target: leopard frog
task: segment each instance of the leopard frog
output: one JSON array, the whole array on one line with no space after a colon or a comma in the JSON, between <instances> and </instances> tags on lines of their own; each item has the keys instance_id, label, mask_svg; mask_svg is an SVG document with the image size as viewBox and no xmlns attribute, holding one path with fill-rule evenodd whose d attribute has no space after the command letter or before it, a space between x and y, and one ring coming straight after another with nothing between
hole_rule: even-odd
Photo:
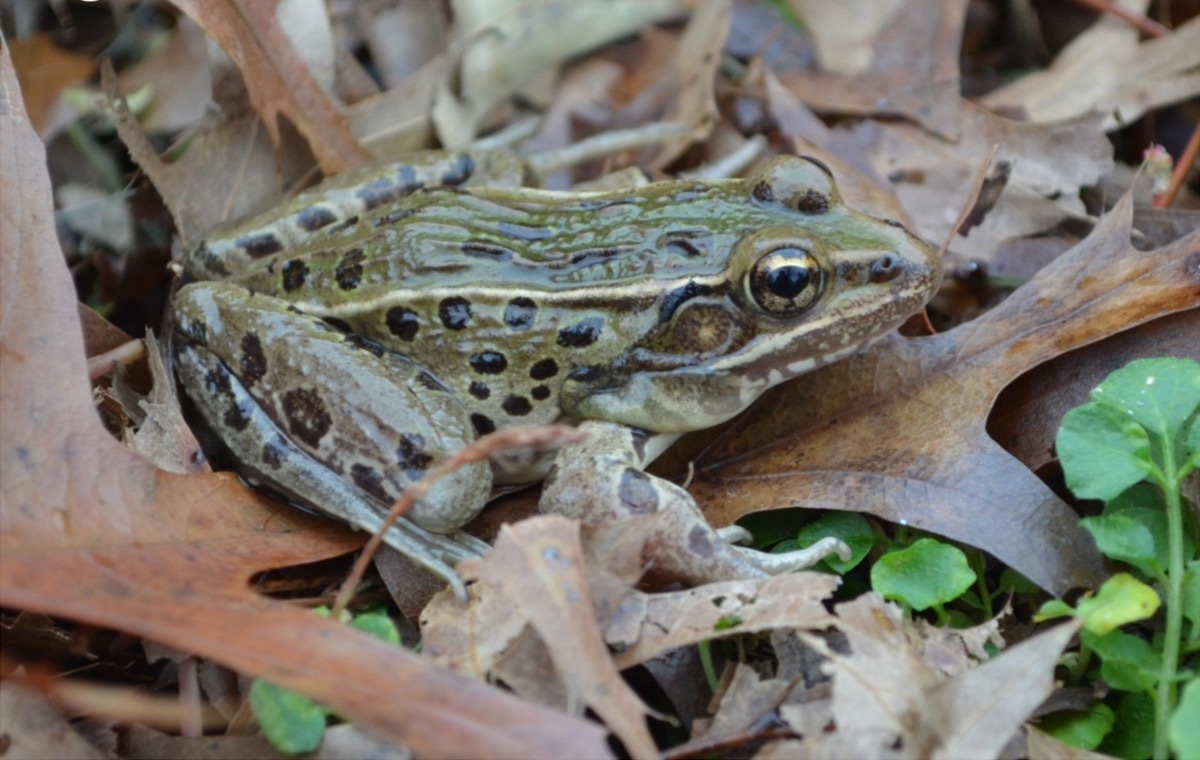
<instances>
[{"instance_id":1,"label":"leopard frog","mask_svg":"<svg viewBox=\"0 0 1200 760\"><path fill-rule=\"evenodd\" d=\"M493 153L434 153L303 195L286 206L208 238L183 263L196 282L181 288L174 308L176 369L183 388L248 479L372 531L395 498L427 471L480 435L511 426L564 422L596 428L589 445L560 452L542 506L572 512L588 501L597 511L685 513L660 531L680 575L693 580L776 571L775 567L723 545L682 489L640 471L659 448L646 444L723 423L780 382L855 352L892 329L929 299L941 275L935 252L896 222L870 217L844 206L829 169L812 158L778 156L746 179L666 181L623 192L574 193L488 186L482 166L505 163ZM459 529L482 509L493 484L539 481L553 463L546 457L516 454L494 464L472 464L447 476L387 535L387 542L463 591L452 564L486 547ZM605 469L608 486L591 483Z\"/></svg>"}]
</instances>

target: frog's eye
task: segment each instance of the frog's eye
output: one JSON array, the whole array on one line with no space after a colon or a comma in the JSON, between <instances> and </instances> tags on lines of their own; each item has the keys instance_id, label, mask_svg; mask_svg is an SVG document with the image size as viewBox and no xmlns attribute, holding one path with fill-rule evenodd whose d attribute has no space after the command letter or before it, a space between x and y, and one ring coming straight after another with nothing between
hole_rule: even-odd
<instances>
[{"instance_id":1,"label":"frog's eye","mask_svg":"<svg viewBox=\"0 0 1200 760\"><path fill-rule=\"evenodd\" d=\"M832 175L825 165L813 158L792 156L779 156L763 167L753 180L751 192L754 202L808 215L824 214L840 201Z\"/></svg>"},{"instance_id":2,"label":"frog's eye","mask_svg":"<svg viewBox=\"0 0 1200 760\"><path fill-rule=\"evenodd\" d=\"M798 247L781 247L768 252L759 259L748 273L745 283L747 294L752 301L765 311L776 316L793 316L810 308L817 300L823 291L825 285L823 273L819 263L810 253Z\"/></svg>"}]
</instances>

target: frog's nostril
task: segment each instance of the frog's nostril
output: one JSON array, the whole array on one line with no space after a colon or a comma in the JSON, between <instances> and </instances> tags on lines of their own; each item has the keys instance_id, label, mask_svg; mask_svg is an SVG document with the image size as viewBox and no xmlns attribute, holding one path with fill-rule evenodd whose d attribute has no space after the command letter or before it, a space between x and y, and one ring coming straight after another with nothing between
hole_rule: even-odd
<instances>
[{"instance_id":1,"label":"frog's nostril","mask_svg":"<svg viewBox=\"0 0 1200 760\"><path fill-rule=\"evenodd\" d=\"M872 282L883 282L891 279L896 276L900 269L898 257L893 254L884 254L876 259L871 265L870 278Z\"/></svg>"}]
</instances>

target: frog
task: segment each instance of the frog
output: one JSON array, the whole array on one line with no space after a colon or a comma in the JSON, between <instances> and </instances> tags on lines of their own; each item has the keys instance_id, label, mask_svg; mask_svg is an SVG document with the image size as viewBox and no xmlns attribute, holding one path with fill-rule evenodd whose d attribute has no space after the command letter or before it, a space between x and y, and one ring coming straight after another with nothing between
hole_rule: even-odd
<instances>
[{"instance_id":1,"label":"frog","mask_svg":"<svg viewBox=\"0 0 1200 760\"><path fill-rule=\"evenodd\" d=\"M481 436L513 427L564 424L579 428L583 439L556 452L513 451L445 473L385 535L386 543L467 597L454 565L490 548L462 528L480 512L495 487L543 482L540 508L597 525L654 514L643 561L661 575L693 584L787 572L848 549L834 538L798 552L770 555L736 544L749 536L737 526L712 527L685 489L644 469L683 433L710 429L738 415L770 388L866 348L924 306L940 282L941 270L936 251L898 222L853 210L843 201L832 171L816 158L780 154L741 179L671 179L619 191L573 192L514 186L526 173L502 151L429 152L301 194L283 206L214 233L183 257L187 282L176 294L171 345L176 375L197 414L224 444L244 480L368 531L380 530L389 507L406 489Z\"/></svg>"}]
</instances>

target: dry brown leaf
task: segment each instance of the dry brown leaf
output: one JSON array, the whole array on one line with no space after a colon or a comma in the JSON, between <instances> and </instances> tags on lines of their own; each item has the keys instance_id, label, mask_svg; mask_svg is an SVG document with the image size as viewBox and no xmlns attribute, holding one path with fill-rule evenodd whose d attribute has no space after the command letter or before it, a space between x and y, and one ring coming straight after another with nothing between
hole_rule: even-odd
<instances>
[{"instance_id":1,"label":"dry brown leaf","mask_svg":"<svg viewBox=\"0 0 1200 760\"><path fill-rule=\"evenodd\" d=\"M702 755L719 745L727 748L756 733L774 720L772 716L791 689L793 684L784 679L764 677L753 668L740 661L727 670L720 693L716 697L715 713L702 729L695 730L692 741L672 748L672 754L679 756L691 754Z\"/></svg>"},{"instance_id":2,"label":"dry brown leaf","mask_svg":"<svg viewBox=\"0 0 1200 760\"><path fill-rule=\"evenodd\" d=\"M923 704L926 744L916 755L948 760L965 757L998 757L1006 744L1033 712L1050 694L1054 685L1054 668L1064 649L1079 628L1079 622L1072 620L1043 632L1012 647L980 666L940 683L926 693Z\"/></svg>"},{"instance_id":3,"label":"dry brown leaf","mask_svg":"<svg viewBox=\"0 0 1200 760\"><path fill-rule=\"evenodd\" d=\"M408 652L331 621L255 595L247 582L256 571L338 555L359 546L363 539L334 524L252 496L229 475L176 476L157 470L109 437L98 422L87 385L74 293L54 234L44 154L26 119L6 47L0 62L0 191L7 200L0 208L0 238L10 242L0 250L0 362L4 392L0 396L0 463L5 479L0 519L0 604L68 618L144 636L299 691L395 741L404 741L423 756L574 755L604 756L607 752L600 727L520 702L499 690L441 671Z\"/></svg>"},{"instance_id":4,"label":"dry brown leaf","mask_svg":"<svg viewBox=\"0 0 1200 760\"><path fill-rule=\"evenodd\" d=\"M247 118L235 119L218 128L198 135L181 158L173 163L163 162L124 100L111 67L105 64L101 69L102 85L108 98L107 107L118 133L133 159L151 180L173 217L181 247L187 248L195 244L201 236L222 221L241 216L278 200L280 195L274 156L266 135ZM235 161L223 160L229 156L237 156Z\"/></svg>"},{"instance_id":5,"label":"dry brown leaf","mask_svg":"<svg viewBox=\"0 0 1200 760\"><path fill-rule=\"evenodd\" d=\"M837 606L837 628L846 635L850 653L836 652L821 638L801 633L802 637L830 659L829 669L833 677L833 711L837 732L805 735L805 745L814 756L921 758L995 757L1033 711L1051 692L1054 664L1079 625L1075 622L1057 626L1014 647L988 662L947 679L923 660L924 635L901 615L899 608L871 593Z\"/></svg>"},{"instance_id":6,"label":"dry brown leaf","mask_svg":"<svg viewBox=\"0 0 1200 760\"><path fill-rule=\"evenodd\" d=\"M393 157L428 147L433 141L432 109L439 87L447 74L450 59L445 55L438 55L409 76L403 83L357 102L346 109L353 133L379 157Z\"/></svg>"},{"instance_id":7,"label":"dry brown leaf","mask_svg":"<svg viewBox=\"0 0 1200 760\"><path fill-rule=\"evenodd\" d=\"M564 681L572 697L595 711L624 743L633 757L654 757L658 754L645 722L646 708L630 687L622 680L596 624L578 523L559 516L548 515L503 528L491 553L479 564L488 566L491 571L481 577L481 581L502 595L527 618L545 644L560 678Z\"/></svg>"},{"instance_id":8,"label":"dry brown leaf","mask_svg":"<svg viewBox=\"0 0 1200 760\"><path fill-rule=\"evenodd\" d=\"M83 739L65 719L60 710L35 691L13 680L6 680L0 684L0 724L3 728L3 753L6 758L76 758L80 760L102 760L106 755Z\"/></svg>"},{"instance_id":9,"label":"dry brown leaf","mask_svg":"<svg viewBox=\"0 0 1200 760\"><path fill-rule=\"evenodd\" d=\"M604 43L632 33L648 23L678 13L683 5L679 0L613 0L604 4L559 0L532 4L518 0L501 3L494 0L461 0L456 4L454 37L462 52L458 63L450 68L457 88L445 83L436 103L433 116L441 143L451 149L473 140L492 111L534 76L555 68L568 59Z\"/></svg>"},{"instance_id":10,"label":"dry brown leaf","mask_svg":"<svg viewBox=\"0 0 1200 760\"><path fill-rule=\"evenodd\" d=\"M31 121L38 132L42 134L49 122L60 95L65 88L85 80L95 70L95 61L88 57L67 52L55 45L48 34L36 34L24 39L11 39L7 43L23 92L28 94L26 105Z\"/></svg>"},{"instance_id":11,"label":"dry brown leaf","mask_svg":"<svg viewBox=\"0 0 1200 760\"><path fill-rule=\"evenodd\" d=\"M1035 472L1056 460L1053 449L1059 423L1065 413L1074 407L1114 369L1136 359L1167 356L1200 360L1200 311L1194 309L1165 316L1114 335L1104 340L1058 356L1022 375L1000 393L989 417L987 432L1001 446Z\"/></svg>"},{"instance_id":12,"label":"dry brown leaf","mask_svg":"<svg viewBox=\"0 0 1200 760\"><path fill-rule=\"evenodd\" d=\"M1030 73L982 98L982 104L999 112L1015 112L1032 122L1049 122L1074 118L1093 113L1101 115L1104 131L1110 131L1128 125L1150 110L1198 96L1200 88L1200 17L1195 17L1163 37L1139 42L1139 31L1114 15L1105 15L1062 50L1047 69ZM1135 4L1142 13L1149 3L1144 1Z\"/></svg>"},{"instance_id":13,"label":"dry brown leaf","mask_svg":"<svg viewBox=\"0 0 1200 760\"><path fill-rule=\"evenodd\" d=\"M845 634L850 651L847 655L836 652L819 637L801 633L800 638L831 660L826 669L833 677L832 707L837 729L835 733L807 738L816 742L818 756L871 757L921 757L922 747L914 742L913 732L921 719L927 717L922 707L924 695L937 684L938 676L920 657L920 639L915 627L906 620L896 605L885 602L873 592L836 606L837 628Z\"/></svg>"},{"instance_id":14,"label":"dry brown leaf","mask_svg":"<svg viewBox=\"0 0 1200 760\"><path fill-rule=\"evenodd\" d=\"M1050 124L1025 124L1008 120L967 101L961 109L961 139L949 142L911 125L862 122L846 132L836 132L828 148L841 156L863 155L904 207L922 237L940 244L952 234L959 208L946 199L968 199L978 173L995 148L995 161L1011 164L1012 174L994 209L966 238L956 237L951 241L951 250L971 258L992 262L1000 242L1046 231L1064 219L1087 217L1079 192L1082 187L1095 184L1113 165L1111 145L1098 128L1100 118L1094 115Z\"/></svg>"},{"instance_id":15,"label":"dry brown leaf","mask_svg":"<svg viewBox=\"0 0 1200 760\"><path fill-rule=\"evenodd\" d=\"M887 22L871 40L872 63L861 75L849 76L820 72L794 71L781 73L779 78L815 111L843 114L903 116L948 139L958 138L961 129L958 63L963 21L967 4L956 0L910 0L897 4ZM832 34L817 45L819 49L835 48L844 29L832 28L840 23L835 15L814 16L818 23L814 35ZM807 21L808 2L792 0L792 7ZM877 3L864 0L859 16L869 16Z\"/></svg>"},{"instance_id":16,"label":"dry brown leaf","mask_svg":"<svg viewBox=\"0 0 1200 760\"><path fill-rule=\"evenodd\" d=\"M127 94L148 86L153 97L146 113L142 114L142 127L149 132L170 132L189 128L202 118L212 99L212 77L206 39L202 30L185 18L181 19L157 51L120 75L120 87Z\"/></svg>"},{"instance_id":17,"label":"dry brown leaf","mask_svg":"<svg viewBox=\"0 0 1200 760\"><path fill-rule=\"evenodd\" d=\"M696 481L690 489L714 524L727 525L748 512L793 506L859 511L955 539L987 551L1044 588L1058 595L1078 586L1094 587L1103 576L1101 559L1090 536L1079 526L1077 514L985 433L985 419L998 393L1017 377L1043 361L1168 313L1196 309L1200 302L1200 232L1151 252L1136 251L1129 243L1131 204L1126 196L1088 238L1047 267L984 317L943 334L921 339L888 338L867 353L832 365L770 392L757 405L718 434L699 458Z\"/></svg>"},{"instance_id":18,"label":"dry brown leaf","mask_svg":"<svg viewBox=\"0 0 1200 760\"><path fill-rule=\"evenodd\" d=\"M684 591L656 594L632 593L610 626L608 636L609 642L622 648L616 659L619 667L623 669L655 657L668 650L705 641L719 635L755 633L783 627L821 629L833 621L823 603L841 582L837 577L825 574L801 572L783 575L759 581L736 581L710 584Z\"/></svg>"},{"instance_id":19,"label":"dry brown leaf","mask_svg":"<svg viewBox=\"0 0 1200 760\"><path fill-rule=\"evenodd\" d=\"M670 64L664 71L667 75L666 81L660 80L660 84L670 88L672 96L664 121L687 126L692 132L687 136L667 142L657 149L650 165L657 169L665 168L688 148L694 141L702 141L711 135L718 117L715 97L716 73L720 64L724 43L729 31L730 9L728 0L704 0L693 13L675 51Z\"/></svg>"},{"instance_id":20,"label":"dry brown leaf","mask_svg":"<svg viewBox=\"0 0 1200 760\"><path fill-rule=\"evenodd\" d=\"M804 22L805 28L810 31L822 68L829 72L851 77L867 71L879 43L879 37L898 8L903 8L903 0L852 0L836 3L823 2L819 0L789 0L788 4Z\"/></svg>"},{"instance_id":21,"label":"dry brown leaf","mask_svg":"<svg viewBox=\"0 0 1200 760\"><path fill-rule=\"evenodd\" d=\"M279 117L285 116L306 139L323 172L327 175L359 168L370 163L373 158L350 133L344 114L317 81L280 27L276 14L279 0L218 0L214 2L199 2L195 0L173 0L174 4L202 28L230 57L241 71L254 107L276 146L281 145Z\"/></svg>"}]
</instances>

